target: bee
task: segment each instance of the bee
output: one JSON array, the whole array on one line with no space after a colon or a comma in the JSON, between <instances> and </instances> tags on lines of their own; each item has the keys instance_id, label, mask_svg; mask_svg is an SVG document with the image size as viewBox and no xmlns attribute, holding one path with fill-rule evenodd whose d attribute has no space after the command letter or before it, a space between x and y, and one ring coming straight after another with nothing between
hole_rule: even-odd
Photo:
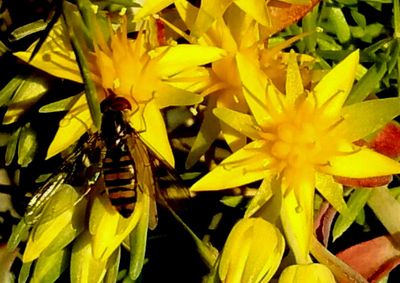
<instances>
[{"instance_id":1,"label":"bee","mask_svg":"<svg viewBox=\"0 0 400 283\"><path fill-rule=\"evenodd\" d=\"M133 214L136 204L138 191L146 187L146 192L152 199L164 205L168 205L167 202L170 197L166 188L178 188L183 198L189 198L190 194L183 182L172 167L158 154L153 150L140 138L139 134L129 123L127 117L131 114L132 106L128 100L109 91L110 95L101 102L102 120L100 131L89 135L88 140L74 151L55 172L36 192L29 203L24 217L25 223L31 226L39 220L46 205L53 195L62 190L63 184L70 183L79 170L77 168L78 163L82 163L86 175L86 186L79 199L73 204L75 205L80 201L95 187L100 183L100 194L106 194L111 204L122 217L127 218ZM149 228L153 229L157 224L157 214L155 201L150 204L150 213ZM160 182L165 188L160 189ZM62 213L58 210L57 214Z\"/></svg>"}]
</instances>

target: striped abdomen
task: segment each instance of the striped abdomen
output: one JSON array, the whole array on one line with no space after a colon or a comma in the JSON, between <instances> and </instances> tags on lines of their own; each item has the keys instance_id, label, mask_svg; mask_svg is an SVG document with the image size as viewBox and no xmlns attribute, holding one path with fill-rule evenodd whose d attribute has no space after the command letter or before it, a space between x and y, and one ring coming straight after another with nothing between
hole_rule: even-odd
<instances>
[{"instance_id":1,"label":"striped abdomen","mask_svg":"<svg viewBox=\"0 0 400 283\"><path fill-rule=\"evenodd\" d=\"M107 150L105 158L103 160L103 173L106 191L112 204L123 217L128 217L133 213L135 206L137 195L136 188L137 190L137 185L135 165L128 151L124 150L121 148L112 148L111 150Z\"/></svg>"}]
</instances>

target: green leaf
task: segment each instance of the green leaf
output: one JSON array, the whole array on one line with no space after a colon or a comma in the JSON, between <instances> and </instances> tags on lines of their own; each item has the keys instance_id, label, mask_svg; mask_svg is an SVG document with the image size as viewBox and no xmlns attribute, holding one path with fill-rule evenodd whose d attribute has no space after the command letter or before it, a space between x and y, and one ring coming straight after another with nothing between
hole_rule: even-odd
<instances>
[{"instance_id":1,"label":"green leaf","mask_svg":"<svg viewBox=\"0 0 400 283\"><path fill-rule=\"evenodd\" d=\"M340 214L337 219L333 228L333 241L340 237L350 226L363 209L370 196L372 189L356 189L351 195L347 203L348 211L345 215Z\"/></svg>"},{"instance_id":2,"label":"green leaf","mask_svg":"<svg viewBox=\"0 0 400 283\"><path fill-rule=\"evenodd\" d=\"M63 99L46 105L40 108L39 111L41 113L47 113L64 111L68 111L76 102L79 98L82 93L81 94Z\"/></svg>"},{"instance_id":3,"label":"green leaf","mask_svg":"<svg viewBox=\"0 0 400 283\"><path fill-rule=\"evenodd\" d=\"M318 35L316 31L318 26L317 22L318 16L318 5L302 19L302 23L303 31L306 32L311 32L311 34L305 37L303 40L305 43L306 48L310 53L314 53L315 51L316 46L317 42L317 37Z\"/></svg>"},{"instance_id":4,"label":"green leaf","mask_svg":"<svg viewBox=\"0 0 400 283\"><path fill-rule=\"evenodd\" d=\"M46 256L41 255L38 259L35 265L33 276L30 282L42 282L51 283L56 281L60 276L67 268L69 263L70 253L67 249L63 249L50 255Z\"/></svg>"},{"instance_id":5,"label":"green leaf","mask_svg":"<svg viewBox=\"0 0 400 283\"><path fill-rule=\"evenodd\" d=\"M65 17L67 25L70 35L71 42L76 56L79 67L84 83L85 89L85 93L92 120L97 129L100 129L101 119L100 103L97 98L96 83L92 80L92 76L90 71L88 62L84 54L82 45L78 38L77 34L74 32L73 19L73 13L70 9L66 9ZM86 0L77 1L83 17L85 21L86 25L91 25L92 21L93 13L90 2ZM93 30L90 26L88 30Z\"/></svg>"},{"instance_id":6,"label":"green leaf","mask_svg":"<svg viewBox=\"0 0 400 283\"><path fill-rule=\"evenodd\" d=\"M28 166L32 161L36 152L37 148L36 132L31 128L30 123L29 123L22 127L21 132L19 139L18 146L18 164L24 167Z\"/></svg>"},{"instance_id":7,"label":"green leaf","mask_svg":"<svg viewBox=\"0 0 400 283\"><path fill-rule=\"evenodd\" d=\"M342 117L346 120L343 124L344 128L338 127L347 138L353 141L363 138L372 133L384 127L389 122L397 116L400 115L400 98L394 98L376 99L364 101L360 103L352 104L343 108L342 113Z\"/></svg>"},{"instance_id":8,"label":"green leaf","mask_svg":"<svg viewBox=\"0 0 400 283\"><path fill-rule=\"evenodd\" d=\"M353 88L347 99L346 104L348 105L363 101L366 97L374 92L382 79L387 70L386 62L380 62L382 63L377 63L373 65L361 79Z\"/></svg>"},{"instance_id":9,"label":"green leaf","mask_svg":"<svg viewBox=\"0 0 400 283\"><path fill-rule=\"evenodd\" d=\"M5 163L7 166L11 164L15 156L18 142L20 136L21 130L21 128L18 128L11 136L9 142L9 143L7 146L5 156Z\"/></svg>"},{"instance_id":10,"label":"green leaf","mask_svg":"<svg viewBox=\"0 0 400 283\"><path fill-rule=\"evenodd\" d=\"M23 81L24 80L24 76L22 75L17 75L16 77L10 80L4 88L0 90L0 106L3 106L8 104L8 103L11 99L13 95Z\"/></svg>"},{"instance_id":11,"label":"green leaf","mask_svg":"<svg viewBox=\"0 0 400 283\"><path fill-rule=\"evenodd\" d=\"M130 241L130 260L129 275L131 279L136 280L140 276L145 260L145 255L147 239L147 235L149 218L149 212L144 212L138 223L132 232L131 232L129 237Z\"/></svg>"},{"instance_id":12,"label":"green leaf","mask_svg":"<svg viewBox=\"0 0 400 283\"><path fill-rule=\"evenodd\" d=\"M28 282L28 281L30 274L30 269L33 262L26 262L28 263L23 263L21 268L20 271L18 278L18 283L24 283Z\"/></svg>"},{"instance_id":13,"label":"green leaf","mask_svg":"<svg viewBox=\"0 0 400 283\"><path fill-rule=\"evenodd\" d=\"M28 239L29 233L29 228L27 224L26 224L24 220L21 220L13 230L11 235L7 243L7 248L10 252L16 249L21 241L25 241Z\"/></svg>"},{"instance_id":14,"label":"green leaf","mask_svg":"<svg viewBox=\"0 0 400 283\"><path fill-rule=\"evenodd\" d=\"M399 215L400 215L400 203L392 196L387 188L380 187L372 190L372 192L368 202L369 207L372 209L377 217L391 235L398 235L400 232L400 222L397 217L393 217Z\"/></svg>"},{"instance_id":15,"label":"green leaf","mask_svg":"<svg viewBox=\"0 0 400 283\"><path fill-rule=\"evenodd\" d=\"M335 7L329 7L329 14L328 18L331 23L333 26L333 28L336 32L338 39L340 43L344 43L350 40L350 29L348 25L344 15L341 8Z\"/></svg>"},{"instance_id":16,"label":"green leaf","mask_svg":"<svg viewBox=\"0 0 400 283\"><path fill-rule=\"evenodd\" d=\"M353 19L357 24L357 25L362 27L366 27L366 19L364 15L355 10L351 10L350 12Z\"/></svg>"},{"instance_id":17,"label":"green leaf","mask_svg":"<svg viewBox=\"0 0 400 283\"><path fill-rule=\"evenodd\" d=\"M25 37L44 30L46 29L47 23L42 19L32 22L22 26L15 29L10 33L10 37L11 41L16 41L21 39Z\"/></svg>"},{"instance_id":18,"label":"green leaf","mask_svg":"<svg viewBox=\"0 0 400 283\"><path fill-rule=\"evenodd\" d=\"M108 283L112 283L117 282L119 267L121 255L121 249L119 246L110 257L108 260L107 265L107 271L105 276L103 280L103 282Z\"/></svg>"},{"instance_id":19,"label":"green leaf","mask_svg":"<svg viewBox=\"0 0 400 283\"><path fill-rule=\"evenodd\" d=\"M191 149L188 155L186 162L185 167L188 168L192 167L199 159L210 147L211 145L217 137L220 131L220 124L218 118L211 112L215 106L215 96L211 96L213 97L209 97L207 109L205 111L204 115L204 119L201 125L199 132Z\"/></svg>"}]
</instances>

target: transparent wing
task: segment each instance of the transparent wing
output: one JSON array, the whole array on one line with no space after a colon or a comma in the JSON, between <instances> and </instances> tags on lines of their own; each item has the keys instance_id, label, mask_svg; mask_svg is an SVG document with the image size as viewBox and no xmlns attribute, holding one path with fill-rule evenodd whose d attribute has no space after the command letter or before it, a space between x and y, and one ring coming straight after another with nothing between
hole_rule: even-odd
<instances>
[{"instance_id":1,"label":"transparent wing","mask_svg":"<svg viewBox=\"0 0 400 283\"><path fill-rule=\"evenodd\" d=\"M33 225L39 221L46 221L45 219L41 219L44 209L55 194L62 190L64 184L72 182L76 175L78 167L82 165L84 166L83 170L85 173L87 181L83 187L84 189L82 195L74 204L75 205L82 200L85 195L90 191L90 188L99 177L100 173L92 169L90 164L83 165L85 159L89 159L85 152L85 148L88 147L83 145L79 147L67 157L61 166L57 168L53 174L45 181L43 185L39 187L28 204L24 218L25 223L29 225ZM66 205L55 210L53 215L60 214L68 209L72 206L66 202ZM87 142L90 147L95 143L97 136L91 136ZM52 218L48 216L50 220Z\"/></svg>"},{"instance_id":2,"label":"transparent wing","mask_svg":"<svg viewBox=\"0 0 400 283\"><path fill-rule=\"evenodd\" d=\"M157 195L157 201L161 204L165 206L169 205L173 208L180 207L180 204L184 201L190 199L190 193L187 187L174 168L170 166L168 162L154 149L147 143L136 133L134 133L138 144L147 151L148 158L148 162L152 170L155 192Z\"/></svg>"}]
</instances>

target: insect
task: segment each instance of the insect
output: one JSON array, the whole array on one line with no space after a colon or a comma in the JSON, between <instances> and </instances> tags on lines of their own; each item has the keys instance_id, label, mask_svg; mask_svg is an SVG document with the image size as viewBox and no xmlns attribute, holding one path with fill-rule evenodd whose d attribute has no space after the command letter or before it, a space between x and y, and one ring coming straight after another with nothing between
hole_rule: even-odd
<instances>
[{"instance_id":1,"label":"insect","mask_svg":"<svg viewBox=\"0 0 400 283\"><path fill-rule=\"evenodd\" d=\"M127 118L132 110L130 102L126 99L116 95L110 91L110 95L101 103L102 119L101 129L99 133L90 134L88 140L74 151L46 182L39 188L29 203L23 220L29 225L33 225L41 216L43 209L54 194L61 190L63 184L71 182L79 170L76 169L78 163L86 163L83 167L86 175L86 185L81 197L73 204L75 205L95 187L99 179L103 180L100 193L108 196L111 204L121 216L127 218L131 216L135 208L138 190L143 190L155 200L162 204L166 203L170 197L167 190L160 189L160 184L169 188L173 187L182 192L185 198L189 198L189 192L172 167L168 164L153 150L142 141L137 131L130 126ZM149 228L155 228L157 221L156 205L154 200L150 208Z\"/></svg>"}]
</instances>

